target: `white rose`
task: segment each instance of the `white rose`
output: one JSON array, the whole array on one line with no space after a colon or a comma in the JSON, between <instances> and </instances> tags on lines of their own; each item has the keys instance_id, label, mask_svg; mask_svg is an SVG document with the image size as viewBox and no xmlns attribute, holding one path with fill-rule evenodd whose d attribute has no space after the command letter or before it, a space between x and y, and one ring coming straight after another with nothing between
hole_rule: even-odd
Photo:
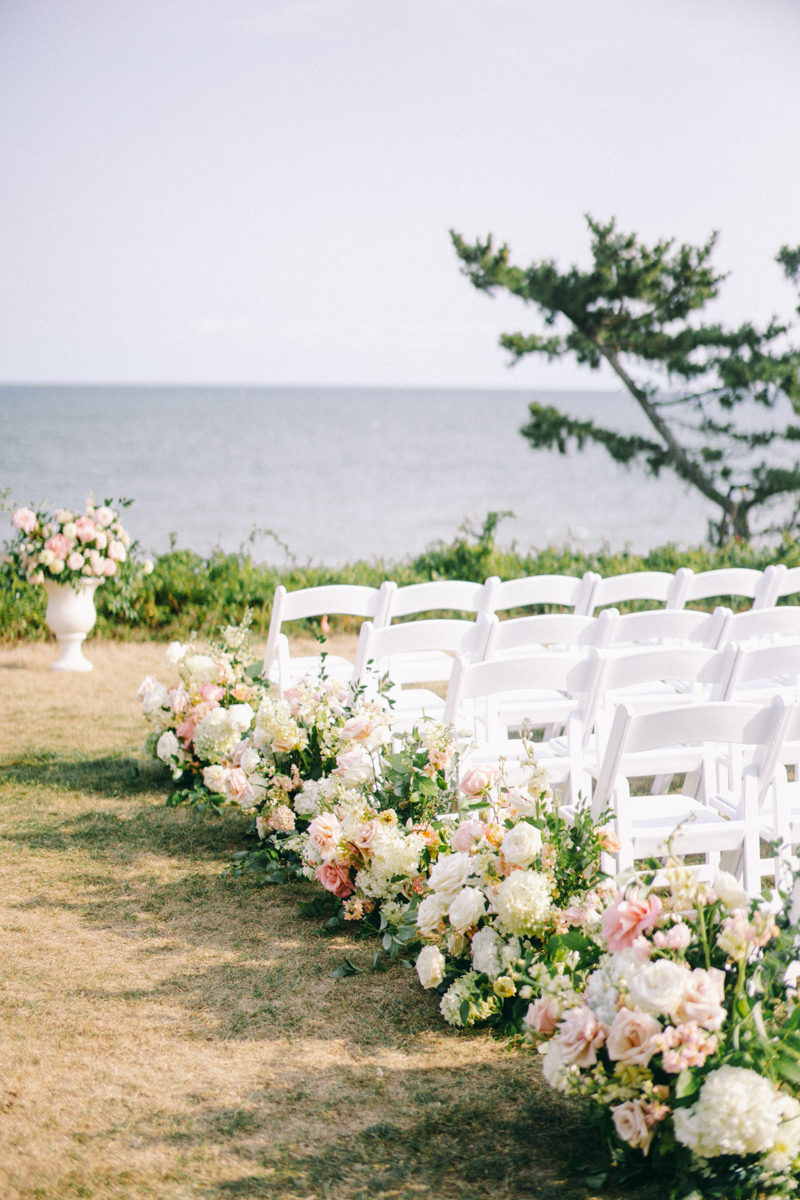
<instances>
[{"instance_id":1,"label":"white rose","mask_svg":"<svg viewBox=\"0 0 800 1200\"><path fill-rule=\"evenodd\" d=\"M425 898L420 904L417 914L417 926L424 935L429 936L436 932L447 911L450 898L446 895L434 894Z\"/></svg>"},{"instance_id":2,"label":"white rose","mask_svg":"<svg viewBox=\"0 0 800 1200\"><path fill-rule=\"evenodd\" d=\"M250 729L254 715L254 711L248 703L231 705L228 711L228 720L231 727L236 733L243 733Z\"/></svg>"},{"instance_id":3,"label":"white rose","mask_svg":"<svg viewBox=\"0 0 800 1200\"><path fill-rule=\"evenodd\" d=\"M458 852L454 854L440 856L432 868L429 878L429 886L437 892L452 895L464 885L472 870L473 861L470 855L464 852Z\"/></svg>"},{"instance_id":4,"label":"white rose","mask_svg":"<svg viewBox=\"0 0 800 1200\"><path fill-rule=\"evenodd\" d=\"M186 652L186 647L178 641L172 641L169 645L164 655L164 659L165 665L170 666L175 665L182 660Z\"/></svg>"},{"instance_id":5,"label":"white rose","mask_svg":"<svg viewBox=\"0 0 800 1200\"><path fill-rule=\"evenodd\" d=\"M423 947L416 961L416 970L422 987L428 989L437 987L443 981L445 970L445 958L437 947L430 945Z\"/></svg>"},{"instance_id":6,"label":"white rose","mask_svg":"<svg viewBox=\"0 0 800 1200\"><path fill-rule=\"evenodd\" d=\"M505 832L501 846L501 851L507 863L522 867L527 867L533 862L540 852L542 847L542 839L540 831L534 826L526 822L522 822Z\"/></svg>"},{"instance_id":7,"label":"white rose","mask_svg":"<svg viewBox=\"0 0 800 1200\"><path fill-rule=\"evenodd\" d=\"M462 933L471 926L475 925L486 912L486 903L484 895L480 889L473 887L464 887L448 907L448 914L451 925L458 931Z\"/></svg>"},{"instance_id":8,"label":"white rose","mask_svg":"<svg viewBox=\"0 0 800 1200\"><path fill-rule=\"evenodd\" d=\"M59 559L54 559L49 565L49 570L55 574L60 574L65 569L65 564L63 560Z\"/></svg>"},{"instance_id":9,"label":"white rose","mask_svg":"<svg viewBox=\"0 0 800 1200\"><path fill-rule=\"evenodd\" d=\"M472 939L471 950L473 966L476 971L487 974L492 979L496 978L503 970L503 964L501 960L500 949L502 945L502 940L496 930L487 925L480 929Z\"/></svg>"},{"instance_id":10,"label":"white rose","mask_svg":"<svg viewBox=\"0 0 800 1200\"><path fill-rule=\"evenodd\" d=\"M241 754L240 763L241 769L248 775L255 771L260 764L260 760L258 752L252 748L248 748Z\"/></svg>"},{"instance_id":11,"label":"white rose","mask_svg":"<svg viewBox=\"0 0 800 1200\"><path fill-rule=\"evenodd\" d=\"M210 792L222 794L226 792L226 784L229 773L228 769L216 764L203 769L203 783Z\"/></svg>"},{"instance_id":12,"label":"white rose","mask_svg":"<svg viewBox=\"0 0 800 1200\"><path fill-rule=\"evenodd\" d=\"M112 559L120 563L124 563L127 558L127 552L125 547L121 541L112 538L108 553Z\"/></svg>"},{"instance_id":13,"label":"white rose","mask_svg":"<svg viewBox=\"0 0 800 1200\"><path fill-rule=\"evenodd\" d=\"M177 739L172 731L165 731L158 740L156 747L156 756L164 762L177 755L180 747Z\"/></svg>"},{"instance_id":14,"label":"white rose","mask_svg":"<svg viewBox=\"0 0 800 1200\"><path fill-rule=\"evenodd\" d=\"M746 905L750 898L737 879L729 873L724 871L718 871L712 886L718 897L729 910Z\"/></svg>"},{"instance_id":15,"label":"white rose","mask_svg":"<svg viewBox=\"0 0 800 1200\"><path fill-rule=\"evenodd\" d=\"M39 561L43 566L48 567L52 564L55 559L55 553L51 550L46 548L41 551L39 557Z\"/></svg>"},{"instance_id":16,"label":"white rose","mask_svg":"<svg viewBox=\"0 0 800 1200\"><path fill-rule=\"evenodd\" d=\"M142 711L145 716L149 716L168 702L168 690L162 685L157 683L156 687L152 688L146 692L142 698Z\"/></svg>"},{"instance_id":17,"label":"white rose","mask_svg":"<svg viewBox=\"0 0 800 1200\"><path fill-rule=\"evenodd\" d=\"M74 540L77 535L77 527L74 521L68 519L62 527L62 533L69 539Z\"/></svg>"},{"instance_id":18,"label":"white rose","mask_svg":"<svg viewBox=\"0 0 800 1200\"><path fill-rule=\"evenodd\" d=\"M670 1014L679 1008L685 996L691 977L689 969L667 959L660 959L643 967L627 985L632 1004L647 1012Z\"/></svg>"}]
</instances>

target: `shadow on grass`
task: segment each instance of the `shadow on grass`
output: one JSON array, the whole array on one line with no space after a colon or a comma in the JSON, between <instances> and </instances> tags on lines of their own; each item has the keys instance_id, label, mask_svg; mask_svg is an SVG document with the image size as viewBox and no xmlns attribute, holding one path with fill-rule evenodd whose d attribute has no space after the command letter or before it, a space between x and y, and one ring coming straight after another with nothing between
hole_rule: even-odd
<instances>
[{"instance_id":1,"label":"shadow on grass","mask_svg":"<svg viewBox=\"0 0 800 1200\"><path fill-rule=\"evenodd\" d=\"M159 761L145 762L123 755L106 755L98 757L60 755L50 751L24 751L0 758L0 786L7 785L41 788L65 792L93 793L115 798L124 796L131 797L147 792L162 790L166 793L170 790L170 774Z\"/></svg>"}]
</instances>

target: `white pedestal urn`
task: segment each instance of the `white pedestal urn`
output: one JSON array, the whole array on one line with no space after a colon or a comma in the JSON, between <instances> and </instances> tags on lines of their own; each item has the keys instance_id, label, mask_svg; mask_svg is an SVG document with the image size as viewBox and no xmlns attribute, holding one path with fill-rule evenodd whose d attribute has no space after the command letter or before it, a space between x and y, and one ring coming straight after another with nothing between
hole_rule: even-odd
<instances>
[{"instance_id":1,"label":"white pedestal urn","mask_svg":"<svg viewBox=\"0 0 800 1200\"><path fill-rule=\"evenodd\" d=\"M82 580L74 587L70 584L59 584L53 581L45 581L44 585L48 598L46 622L63 646L61 656L51 665L51 670L87 672L93 670L93 664L82 655L82 643L95 624L96 616L94 597L97 587L104 581L100 577Z\"/></svg>"}]
</instances>

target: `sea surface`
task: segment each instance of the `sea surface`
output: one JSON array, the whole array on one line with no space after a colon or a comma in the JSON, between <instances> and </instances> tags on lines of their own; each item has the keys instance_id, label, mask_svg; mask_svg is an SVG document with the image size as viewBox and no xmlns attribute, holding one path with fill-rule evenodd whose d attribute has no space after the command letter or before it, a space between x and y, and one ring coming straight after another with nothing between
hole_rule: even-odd
<instances>
[{"instance_id":1,"label":"sea surface","mask_svg":"<svg viewBox=\"0 0 800 1200\"><path fill-rule=\"evenodd\" d=\"M532 398L628 431L645 430L644 419L626 395L604 392L505 390L151 386L0 386L0 484L19 503L47 501L80 510L90 489L99 498L126 496L136 500L124 523L148 552L164 552L171 542L206 553L216 546L235 551L253 535L254 557L282 564L288 551L299 560L339 564L359 558L399 559L441 539L450 540L465 520L478 529L489 510L514 512L499 528L498 541L523 549L568 543L583 549L631 547L640 552L669 541L688 546L704 540L712 507L668 474L656 481L614 464L599 447L568 455L532 450L519 433ZM7 519L0 513L0 540Z\"/></svg>"}]
</instances>

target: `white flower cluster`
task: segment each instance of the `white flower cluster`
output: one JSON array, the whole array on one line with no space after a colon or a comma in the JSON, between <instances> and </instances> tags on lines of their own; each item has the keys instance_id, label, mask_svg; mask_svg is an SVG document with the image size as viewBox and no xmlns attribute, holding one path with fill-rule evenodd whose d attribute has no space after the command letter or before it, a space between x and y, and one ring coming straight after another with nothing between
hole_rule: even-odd
<instances>
[{"instance_id":1,"label":"white flower cluster","mask_svg":"<svg viewBox=\"0 0 800 1200\"><path fill-rule=\"evenodd\" d=\"M777 1091L767 1079L750 1069L726 1065L708 1074L698 1099L692 1107L676 1109L673 1116L676 1138L701 1158L711 1158L721 1155L769 1154L764 1164L766 1171L782 1171L793 1165L800 1154L800 1102L783 1092Z\"/></svg>"},{"instance_id":2,"label":"white flower cluster","mask_svg":"<svg viewBox=\"0 0 800 1200\"><path fill-rule=\"evenodd\" d=\"M206 714L199 722L194 733L194 745L197 754L205 761L212 764L218 764L231 756L242 735L249 729L253 718L253 710L249 704L235 704L227 708L219 707Z\"/></svg>"},{"instance_id":3,"label":"white flower cluster","mask_svg":"<svg viewBox=\"0 0 800 1200\"><path fill-rule=\"evenodd\" d=\"M254 738L256 745L274 755L289 755L293 750L302 749L307 743L307 732L292 716L290 705L286 699L272 699L267 697L262 702L257 711Z\"/></svg>"}]
</instances>

